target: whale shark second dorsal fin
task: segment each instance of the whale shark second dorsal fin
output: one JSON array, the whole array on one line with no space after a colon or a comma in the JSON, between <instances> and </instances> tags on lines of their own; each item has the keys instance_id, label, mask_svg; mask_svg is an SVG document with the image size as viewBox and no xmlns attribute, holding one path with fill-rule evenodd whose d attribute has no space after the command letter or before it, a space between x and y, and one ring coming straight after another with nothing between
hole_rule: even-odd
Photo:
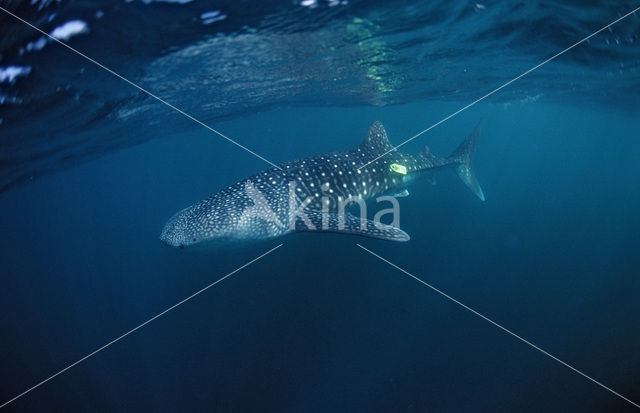
<instances>
[{"instance_id":1,"label":"whale shark second dorsal fin","mask_svg":"<svg viewBox=\"0 0 640 413\"><path fill-rule=\"evenodd\" d=\"M363 142L360 145L358 149L366 154L376 156L392 150L393 148L389 141L385 128L380 121L375 121L370 127L367 135Z\"/></svg>"}]
</instances>

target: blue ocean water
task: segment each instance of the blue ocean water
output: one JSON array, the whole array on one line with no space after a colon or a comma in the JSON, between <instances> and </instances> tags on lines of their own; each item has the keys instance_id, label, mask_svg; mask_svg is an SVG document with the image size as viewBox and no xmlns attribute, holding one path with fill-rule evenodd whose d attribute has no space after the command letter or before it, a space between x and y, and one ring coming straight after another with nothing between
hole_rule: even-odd
<instances>
[{"instance_id":1,"label":"blue ocean water","mask_svg":"<svg viewBox=\"0 0 640 413\"><path fill-rule=\"evenodd\" d=\"M449 169L437 174L437 185L417 180L401 200L401 227L412 236L410 242L398 243L342 235L302 233L271 240L228 246L204 253L170 249L157 240L162 226L173 213L269 165L168 109L95 66L0 12L0 186L0 274L0 405L275 246L283 247L9 404L5 411L634 411L633 405L360 249L359 243L636 403L640 402L640 264L639 63L640 16L634 15L401 148L411 153L428 144L434 154L445 156L482 121L474 168L488 200L480 202ZM372 121L381 120L396 145L636 7L632 2L419 2L401 5L378 2L200 2L116 2L108 4L40 1L0 4L50 33L67 31L69 44L276 163L359 145Z\"/></svg>"}]
</instances>

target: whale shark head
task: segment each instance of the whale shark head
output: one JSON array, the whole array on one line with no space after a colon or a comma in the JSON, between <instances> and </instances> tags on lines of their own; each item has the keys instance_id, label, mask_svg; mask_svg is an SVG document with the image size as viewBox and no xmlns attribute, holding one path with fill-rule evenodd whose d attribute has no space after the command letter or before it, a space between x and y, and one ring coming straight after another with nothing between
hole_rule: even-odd
<instances>
[{"instance_id":1,"label":"whale shark head","mask_svg":"<svg viewBox=\"0 0 640 413\"><path fill-rule=\"evenodd\" d=\"M196 205L186 208L172 216L163 227L160 236L160 240L165 244L172 247L180 248L191 247L197 244L209 243L216 240L227 238L233 226L229 221L229 217L222 214L210 205L204 204L196 204Z\"/></svg>"},{"instance_id":2,"label":"whale shark head","mask_svg":"<svg viewBox=\"0 0 640 413\"><path fill-rule=\"evenodd\" d=\"M272 204L265 198L265 194L273 201L273 205L279 213L284 214L289 204L287 197L290 188L286 185L275 185L266 187L261 177L255 177L258 188L249 180L239 182L214 195L177 213L167 221L160 235L160 240L167 245L179 248L193 247L197 246L205 249L232 242L247 240L257 240L284 234L289 231L286 220L278 215L272 208ZM264 195L259 188L265 190Z\"/></svg>"},{"instance_id":3,"label":"whale shark head","mask_svg":"<svg viewBox=\"0 0 640 413\"><path fill-rule=\"evenodd\" d=\"M197 243L199 235L194 229L194 223L190 222L191 210L193 208L187 208L172 216L166 223L163 228L160 235L160 240L165 244L169 246L182 248Z\"/></svg>"}]
</instances>

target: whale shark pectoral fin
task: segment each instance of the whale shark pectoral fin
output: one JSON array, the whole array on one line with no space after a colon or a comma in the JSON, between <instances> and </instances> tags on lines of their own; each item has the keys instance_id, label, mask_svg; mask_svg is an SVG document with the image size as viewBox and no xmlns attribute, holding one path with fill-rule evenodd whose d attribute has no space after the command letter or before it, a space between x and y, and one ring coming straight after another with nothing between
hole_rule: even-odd
<instances>
[{"instance_id":1,"label":"whale shark pectoral fin","mask_svg":"<svg viewBox=\"0 0 640 413\"><path fill-rule=\"evenodd\" d=\"M295 231L324 232L329 232L351 234L365 237L404 242L409 240L410 236L405 232L399 228L379 223L377 226L374 221L364 218L359 218L350 214L341 215L337 213L324 213L317 211L308 212L304 211L314 228L308 227L303 220L296 220Z\"/></svg>"}]
</instances>

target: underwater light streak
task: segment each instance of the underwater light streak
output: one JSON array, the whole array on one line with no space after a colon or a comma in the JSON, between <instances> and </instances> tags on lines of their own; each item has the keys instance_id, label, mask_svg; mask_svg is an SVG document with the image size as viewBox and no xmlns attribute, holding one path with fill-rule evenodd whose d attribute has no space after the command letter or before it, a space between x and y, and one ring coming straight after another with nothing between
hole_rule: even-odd
<instances>
[{"instance_id":1,"label":"underwater light streak","mask_svg":"<svg viewBox=\"0 0 640 413\"><path fill-rule=\"evenodd\" d=\"M532 343L487 317L445 293L384 258L359 244L355 244L359 247L370 254L374 256L422 284L474 314L528 345L582 376L624 400L636 407L640 409L640 405L631 400L608 387L572 366L556 357Z\"/></svg>"},{"instance_id":2,"label":"underwater light streak","mask_svg":"<svg viewBox=\"0 0 640 413\"><path fill-rule=\"evenodd\" d=\"M201 121L192 116L175 106L159 97L121 75L82 53L65 43L58 38L51 35L45 32L39 28L4 8L0 5L0 10L1 10L27 25L56 42L65 47L94 64L122 80L163 104L209 130L244 150L274 167L281 170L281 168L272 162L232 139Z\"/></svg>"},{"instance_id":3,"label":"underwater light streak","mask_svg":"<svg viewBox=\"0 0 640 413\"><path fill-rule=\"evenodd\" d=\"M629 16L640 10L640 6L622 16L586 37L535 66L507 82L490 92L472 102L434 124L396 146L372 160L362 165L358 170L365 167L391 152L396 150L432 129L471 107L523 77L558 57L577 46Z\"/></svg>"},{"instance_id":4,"label":"underwater light streak","mask_svg":"<svg viewBox=\"0 0 640 413\"><path fill-rule=\"evenodd\" d=\"M167 313L195 297L205 291L226 279L241 270L271 253L282 246L282 243L232 271L221 278L203 288L168 308L139 325L116 338L73 363L25 391L0 405L0 409L6 406L61 374L115 343Z\"/></svg>"}]
</instances>

